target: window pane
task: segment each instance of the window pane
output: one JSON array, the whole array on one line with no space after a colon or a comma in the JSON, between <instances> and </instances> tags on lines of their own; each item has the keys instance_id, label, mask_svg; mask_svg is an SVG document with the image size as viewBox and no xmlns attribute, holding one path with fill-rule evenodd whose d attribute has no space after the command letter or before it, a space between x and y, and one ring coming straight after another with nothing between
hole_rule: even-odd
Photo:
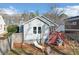
<instances>
[{"instance_id":1,"label":"window pane","mask_svg":"<svg viewBox=\"0 0 79 59\"><path fill-rule=\"evenodd\" d=\"M41 27L38 27L38 33L41 33Z\"/></svg>"},{"instance_id":2,"label":"window pane","mask_svg":"<svg viewBox=\"0 0 79 59\"><path fill-rule=\"evenodd\" d=\"M38 28L34 27L33 28L33 33L36 34L36 29Z\"/></svg>"},{"instance_id":3,"label":"window pane","mask_svg":"<svg viewBox=\"0 0 79 59\"><path fill-rule=\"evenodd\" d=\"M36 27L33 27L33 30L36 30Z\"/></svg>"},{"instance_id":4,"label":"window pane","mask_svg":"<svg viewBox=\"0 0 79 59\"><path fill-rule=\"evenodd\" d=\"M41 27L38 27L38 30L41 30Z\"/></svg>"}]
</instances>

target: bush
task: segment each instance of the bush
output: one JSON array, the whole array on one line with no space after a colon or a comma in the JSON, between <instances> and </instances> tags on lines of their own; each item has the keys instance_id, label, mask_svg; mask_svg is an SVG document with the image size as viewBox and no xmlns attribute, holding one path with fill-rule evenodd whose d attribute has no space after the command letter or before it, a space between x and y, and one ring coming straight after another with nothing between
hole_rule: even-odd
<instances>
[{"instance_id":1,"label":"bush","mask_svg":"<svg viewBox=\"0 0 79 59\"><path fill-rule=\"evenodd\" d=\"M17 32L17 25L9 25L7 28L8 33L13 33Z\"/></svg>"}]
</instances>

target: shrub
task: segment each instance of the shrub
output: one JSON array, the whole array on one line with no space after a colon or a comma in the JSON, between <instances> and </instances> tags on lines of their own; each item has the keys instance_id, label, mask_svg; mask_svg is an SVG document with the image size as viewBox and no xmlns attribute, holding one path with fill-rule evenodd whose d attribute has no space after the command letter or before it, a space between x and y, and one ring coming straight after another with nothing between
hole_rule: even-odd
<instances>
[{"instance_id":1,"label":"shrub","mask_svg":"<svg viewBox=\"0 0 79 59\"><path fill-rule=\"evenodd\" d=\"M9 25L7 28L8 33L11 35L13 33L17 32L17 25Z\"/></svg>"}]
</instances>

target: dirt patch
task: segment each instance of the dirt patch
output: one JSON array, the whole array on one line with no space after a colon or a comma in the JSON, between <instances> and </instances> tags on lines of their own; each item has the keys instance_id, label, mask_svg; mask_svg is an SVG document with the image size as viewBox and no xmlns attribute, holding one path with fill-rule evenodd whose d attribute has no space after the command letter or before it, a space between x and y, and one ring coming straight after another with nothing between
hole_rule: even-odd
<instances>
[{"instance_id":1,"label":"dirt patch","mask_svg":"<svg viewBox=\"0 0 79 59\"><path fill-rule=\"evenodd\" d=\"M34 55L43 55L43 52L38 48L33 45L29 44L24 44L18 43L14 43L13 47L16 48L22 49L24 51L30 53Z\"/></svg>"}]
</instances>

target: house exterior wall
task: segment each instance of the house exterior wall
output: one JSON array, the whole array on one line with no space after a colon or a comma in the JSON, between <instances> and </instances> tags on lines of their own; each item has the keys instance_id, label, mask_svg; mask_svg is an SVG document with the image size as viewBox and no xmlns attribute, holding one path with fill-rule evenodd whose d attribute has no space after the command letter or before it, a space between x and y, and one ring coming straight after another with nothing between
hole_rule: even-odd
<instances>
[{"instance_id":1,"label":"house exterior wall","mask_svg":"<svg viewBox=\"0 0 79 59\"><path fill-rule=\"evenodd\" d=\"M74 17L66 19L65 24L65 33L70 39L75 40L79 42L79 16L75 17Z\"/></svg>"},{"instance_id":2,"label":"house exterior wall","mask_svg":"<svg viewBox=\"0 0 79 59\"><path fill-rule=\"evenodd\" d=\"M0 16L0 34L4 32L5 31L4 28L5 24L4 20L2 16Z\"/></svg>"},{"instance_id":3,"label":"house exterior wall","mask_svg":"<svg viewBox=\"0 0 79 59\"><path fill-rule=\"evenodd\" d=\"M24 40L29 41L34 41L35 40L40 41L40 38L43 39L44 42L47 37L48 37L49 33L49 26L43 22L37 19L34 19L34 20L24 25ZM33 27L36 27L37 29L37 33L35 35L33 32ZM41 31L42 30L40 35L38 32L38 27L41 27Z\"/></svg>"},{"instance_id":4,"label":"house exterior wall","mask_svg":"<svg viewBox=\"0 0 79 59\"><path fill-rule=\"evenodd\" d=\"M0 34L4 32L5 31L4 28L5 25L4 24L0 24Z\"/></svg>"},{"instance_id":5,"label":"house exterior wall","mask_svg":"<svg viewBox=\"0 0 79 59\"><path fill-rule=\"evenodd\" d=\"M72 21L66 21L65 24L65 28L70 29L79 29L79 20L74 20Z\"/></svg>"},{"instance_id":6,"label":"house exterior wall","mask_svg":"<svg viewBox=\"0 0 79 59\"><path fill-rule=\"evenodd\" d=\"M65 19L65 30L68 31L79 31L79 16L74 16L76 17L72 17Z\"/></svg>"},{"instance_id":7,"label":"house exterior wall","mask_svg":"<svg viewBox=\"0 0 79 59\"><path fill-rule=\"evenodd\" d=\"M8 39L0 39L0 55L5 54L9 49L10 51L10 45L9 47Z\"/></svg>"}]
</instances>

